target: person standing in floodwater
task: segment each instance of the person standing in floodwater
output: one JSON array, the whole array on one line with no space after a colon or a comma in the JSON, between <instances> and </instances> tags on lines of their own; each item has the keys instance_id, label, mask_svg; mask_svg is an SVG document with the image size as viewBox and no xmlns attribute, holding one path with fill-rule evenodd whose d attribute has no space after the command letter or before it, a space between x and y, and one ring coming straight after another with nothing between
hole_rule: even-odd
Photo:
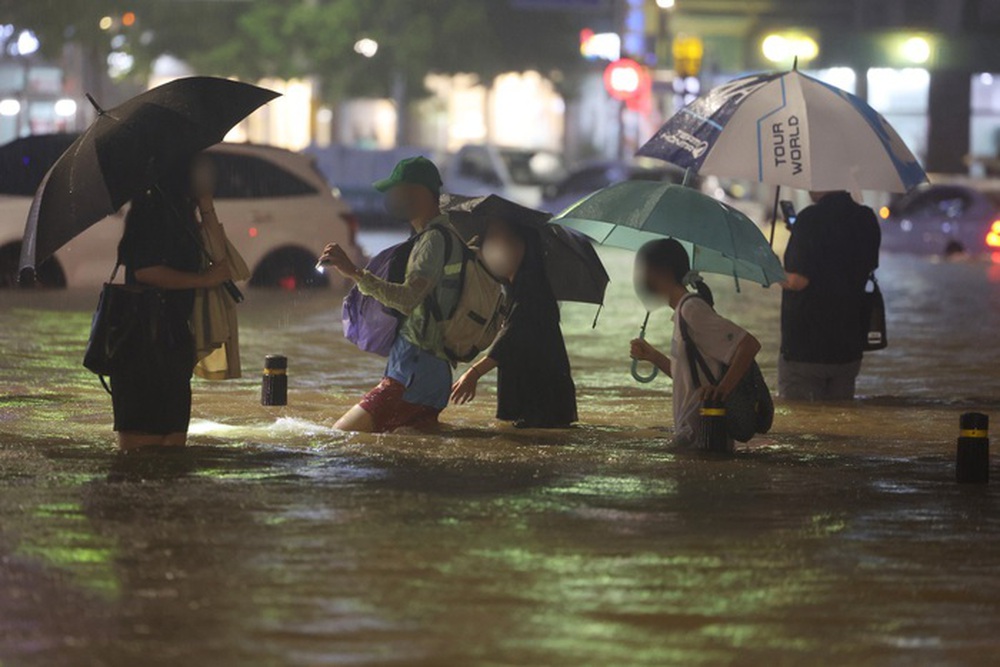
<instances>
[{"instance_id":1,"label":"person standing in floodwater","mask_svg":"<svg viewBox=\"0 0 1000 667\"><path fill-rule=\"evenodd\" d=\"M683 449L698 444L701 428L701 407L704 400L725 401L750 369L761 348L759 341L745 330L715 312L712 291L691 268L687 250L674 238L647 242L639 251L636 261L637 285L653 298L664 299L674 312L674 328L669 357L641 338L631 340L631 358L650 362L673 379L674 445ZM718 386L709 385L688 355L681 327L681 321L685 322L691 338L718 381ZM695 287L696 293L688 292L689 285Z\"/></svg>"},{"instance_id":2,"label":"person standing in floodwater","mask_svg":"<svg viewBox=\"0 0 1000 667\"><path fill-rule=\"evenodd\" d=\"M121 352L127 361L110 378L115 426L121 450L131 450L145 446L184 446L186 442L191 410L191 379L196 360L195 344L190 322L197 288L215 287L231 279L230 267L225 260L214 261L208 271L202 272L201 226L222 233L214 208L212 186L214 180L205 167L209 158L200 155L192 162L175 169L159 180L156 186L131 202L118 252L119 263L126 268L126 283L159 290L155 313L144 313L144 319L156 321L156 327L138 326L146 335L133 336Z\"/></svg>"},{"instance_id":3,"label":"person standing in floodwater","mask_svg":"<svg viewBox=\"0 0 1000 667\"><path fill-rule=\"evenodd\" d=\"M482 242L483 260L492 273L507 280L511 310L497 339L486 355L470 367L453 386L451 399L455 404L465 404L475 398L478 380L493 369L498 369L497 392L497 419L514 422L516 428L566 428L578 420L575 390L564 340L561 332L559 307L546 274L540 238L535 230L498 220L490 222Z\"/></svg>"},{"instance_id":4,"label":"person standing in floodwater","mask_svg":"<svg viewBox=\"0 0 1000 667\"><path fill-rule=\"evenodd\" d=\"M452 363L445 352L442 325L431 313L432 299L441 312L450 312L458 301L461 291L460 273L463 249L457 232L446 215L441 212L439 202L442 183L437 167L425 157L413 157L398 162L389 178L376 182L373 187L386 194L387 209L392 216L409 221L417 237L409 256L403 283L389 282L355 266L345 251L336 244L328 245L320 261L332 266L347 279L356 282L360 291L404 315L390 353L384 379L336 422L335 429L360 432L387 432L406 427L429 431L437 428L439 414L447 406L452 384ZM452 234L454 242L448 243L445 234Z\"/></svg>"},{"instance_id":5,"label":"person standing in floodwater","mask_svg":"<svg viewBox=\"0 0 1000 667\"><path fill-rule=\"evenodd\" d=\"M785 399L817 401L853 399L862 362L864 343L867 334L864 305L864 289L869 276L878 266L881 233L874 210L853 201L849 192L811 192L814 204L800 212L792 229L785 255L786 281L783 285L781 320L781 354L779 360L779 394Z\"/></svg>"}]
</instances>

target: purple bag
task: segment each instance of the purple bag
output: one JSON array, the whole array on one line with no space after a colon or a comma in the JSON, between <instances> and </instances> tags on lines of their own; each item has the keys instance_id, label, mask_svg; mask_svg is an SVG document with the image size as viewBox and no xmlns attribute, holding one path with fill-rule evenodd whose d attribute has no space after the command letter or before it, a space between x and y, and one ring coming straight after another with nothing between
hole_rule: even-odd
<instances>
[{"instance_id":1,"label":"purple bag","mask_svg":"<svg viewBox=\"0 0 1000 667\"><path fill-rule=\"evenodd\" d=\"M383 305L372 297L363 295L355 285L345 298L342 311L344 336L360 349L387 358L396 338L402 315L396 311ZM370 260L366 267L369 272L380 278L393 282L401 283L405 278L405 268L415 239L411 239L383 250Z\"/></svg>"}]
</instances>

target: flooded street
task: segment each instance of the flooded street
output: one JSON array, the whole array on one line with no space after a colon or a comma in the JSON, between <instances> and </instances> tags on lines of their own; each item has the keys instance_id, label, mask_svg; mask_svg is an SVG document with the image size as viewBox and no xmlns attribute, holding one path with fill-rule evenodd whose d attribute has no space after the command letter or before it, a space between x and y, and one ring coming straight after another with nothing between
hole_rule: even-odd
<instances>
[{"instance_id":1,"label":"flooded street","mask_svg":"<svg viewBox=\"0 0 1000 667\"><path fill-rule=\"evenodd\" d=\"M191 446L184 452L120 458L114 451L110 399L80 363L97 291L0 294L0 663L4 667L211 665L701 665L729 664L995 665L1000 647L1000 472L994 464L992 488L955 485L953 461L959 414L975 408L1000 420L1000 265L933 262L906 256L884 256L880 278L889 308L890 349L867 356L855 405L779 405L775 428L725 461L669 451L670 383L636 384L629 375L628 345L644 314L631 291L631 253L601 250L613 282L596 330L593 306L565 305L564 326L579 393L581 425L565 432L517 431L493 420L492 379L472 406L446 410L442 435L345 435L331 426L379 377L384 361L357 351L341 337L339 294L251 292L240 314L245 379L223 383L196 381ZM718 308L761 338L764 373L775 387L779 292L714 277ZM289 407L259 406L259 370L265 353L289 356ZM654 313L649 339L663 345L670 334L669 313Z\"/></svg>"}]
</instances>

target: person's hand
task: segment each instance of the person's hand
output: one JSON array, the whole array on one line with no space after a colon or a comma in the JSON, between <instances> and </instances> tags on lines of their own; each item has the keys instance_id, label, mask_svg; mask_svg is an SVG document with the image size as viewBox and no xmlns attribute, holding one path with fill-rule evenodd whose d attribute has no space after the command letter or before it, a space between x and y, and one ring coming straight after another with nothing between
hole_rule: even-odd
<instances>
[{"instance_id":1,"label":"person's hand","mask_svg":"<svg viewBox=\"0 0 1000 667\"><path fill-rule=\"evenodd\" d=\"M631 341L630 348L630 354L631 358L641 361L654 361L657 353L656 349L645 340L637 338Z\"/></svg>"},{"instance_id":2,"label":"person's hand","mask_svg":"<svg viewBox=\"0 0 1000 667\"><path fill-rule=\"evenodd\" d=\"M202 276L206 287L214 287L232 279L232 273L228 262L220 262L212 265Z\"/></svg>"},{"instance_id":3,"label":"person's hand","mask_svg":"<svg viewBox=\"0 0 1000 667\"><path fill-rule=\"evenodd\" d=\"M353 280L358 280L360 276L359 270L342 247L335 243L326 246L323 254L318 260L323 264L330 265L346 278Z\"/></svg>"},{"instance_id":4,"label":"person's hand","mask_svg":"<svg viewBox=\"0 0 1000 667\"><path fill-rule=\"evenodd\" d=\"M475 370L470 367L453 385L450 399L452 403L459 405L463 405L471 401L475 398L479 376Z\"/></svg>"},{"instance_id":5,"label":"person's hand","mask_svg":"<svg viewBox=\"0 0 1000 667\"><path fill-rule=\"evenodd\" d=\"M732 389L723 384L716 385L706 385L701 388L700 393L702 402L713 401L713 402L724 403L732 392Z\"/></svg>"}]
</instances>

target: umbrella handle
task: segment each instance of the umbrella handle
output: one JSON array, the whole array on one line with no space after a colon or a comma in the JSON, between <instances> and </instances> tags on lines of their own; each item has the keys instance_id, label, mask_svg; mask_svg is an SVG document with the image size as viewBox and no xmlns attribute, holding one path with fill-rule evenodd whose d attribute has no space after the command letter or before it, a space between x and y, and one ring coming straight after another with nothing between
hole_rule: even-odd
<instances>
[{"instance_id":1,"label":"umbrella handle","mask_svg":"<svg viewBox=\"0 0 1000 667\"><path fill-rule=\"evenodd\" d=\"M659 373L659 369L654 365L650 374L642 376L639 372L639 360L633 358L631 366L631 376L638 382L646 384L655 380ZM650 315L648 311L639 334L639 339L645 340L645 335Z\"/></svg>"},{"instance_id":2,"label":"umbrella handle","mask_svg":"<svg viewBox=\"0 0 1000 667\"><path fill-rule=\"evenodd\" d=\"M638 382L646 384L646 383L650 383L655 380L659 373L659 369L654 365L650 374L645 376L639 374L638 370L639 360L632 360L631 374L634 379Z\"/></svg>"}]
</instances>

